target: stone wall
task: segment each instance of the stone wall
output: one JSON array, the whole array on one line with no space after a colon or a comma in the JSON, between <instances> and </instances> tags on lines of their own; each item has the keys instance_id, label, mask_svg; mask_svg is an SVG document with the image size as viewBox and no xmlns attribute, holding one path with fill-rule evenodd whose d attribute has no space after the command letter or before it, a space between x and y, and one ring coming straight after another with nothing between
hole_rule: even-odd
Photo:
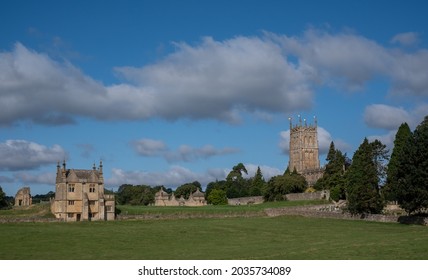
<instances>
[{"instance_id":1,"label":"stone wall","mask_svg":"<svg viewBox=\"0 0 428 280\"><path fill-rule=\"evenodd\" d=\"M246 197L234 198L228 199L228 204L231 205L239 205L256 204L260 204L264 202L264 200L263 196L255 196L251 197Z\"/></svg>"},{"instance_id":2,"label":"stone wall","mask_svg":"<svg viewBox=\"0 0 428 280\"><path fill-rule=\"evenodd\" d=\"M309 193L292 193L285 195L286 199L290 201L309 200L329 200L330 196L330 194L329 190L324 190L326 191L320 191Z\"/></svg>"},{"instance_id":3,"label":"stone wall","mask_svg":"<svg viewBox=\"0 0 428 280\"><path fill-rule=\"evenodd\" d=\"M381 214L371 214L353 215L336 208L336 205L332 204L327 205L305 206L292 207L274 208L265 209L265 212L268 216L273 217L285 215L294 215L307 217L322 218L342 219L351 220L360 220L380 222L397 222L405 224L409 224L428 225L428 217L408 216L383 215Z\"/></svg>"}]
</instances>

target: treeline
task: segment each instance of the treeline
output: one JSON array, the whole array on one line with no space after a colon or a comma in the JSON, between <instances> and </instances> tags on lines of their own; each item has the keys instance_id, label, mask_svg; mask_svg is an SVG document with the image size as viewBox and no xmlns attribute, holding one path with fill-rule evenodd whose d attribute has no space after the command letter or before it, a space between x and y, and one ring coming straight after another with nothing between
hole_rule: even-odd
<instances>
[{"instance_id":1,"label":"treeline","mask_svg":"<svg viewBox=\"0 0 428 280\"><path fill-rule=\"evenodd\" d=\"M163 186L159 186L153 187L146 185L140 185L122 184L116 193L116 201L118 204L143 205L150 205L155 203L155 195L161 188L168 193L172 195L173 191L171 188L166 188ZM174 192L176 198L184 197L185 199L189 198L190 194L196 192L196 190L202 191L201 184L197 181L192 182L184 184L178 187Z\"/></svg>"},{"instance_id":2,"label":"treeline","mask_svg":"<svg viewBox=\"0 0 428 280\"><path fill-rule=\"evenodd\" d=\"M314 185L315 189L329 189L332 200L346 199L348 203L348 211L354 214L375 213L381 213L387 201L395 201L409 214L420 213L428 209L428 115L417 127L413 133L406 122L399 127L395 137L393 150L390 157L386 146L378 140L371 142L365 139L354 154L351 162L341 151L335 149L334 142L331 143L323 177Z\"/></svg>"},{"instance_id":3,"label":"treeline","mask_svg":"<svg viewBox=\"0 0 428 280\"><path fill-rule=\"evenodd\" d=\"M308 187L304 177L295 172L291 172L287 169L284 174L273 177L267 182L265 180L259 166L253 177L245 178L244 174L248 175L248 172L244 164L240 163L233 167L224 180L210 182L207 186L205 192L205 198L208 204L218 205L227 204L227 199L232 198L254 196L264 196L265 200L269 201L285 199L285 194L296 192L302 192ZM170 188L166 188L163 186L152 187L147 185L135 185L125 184L120 186L116 194L116 200L118 204L145 205L150 205L155 203L155 194L162 188L169 194L174 193L176 198L184 197L186 199L197 190L202 191L201 184L197 181L184 184L180 186L174 191Z\"/></svg>"}]
</instances>

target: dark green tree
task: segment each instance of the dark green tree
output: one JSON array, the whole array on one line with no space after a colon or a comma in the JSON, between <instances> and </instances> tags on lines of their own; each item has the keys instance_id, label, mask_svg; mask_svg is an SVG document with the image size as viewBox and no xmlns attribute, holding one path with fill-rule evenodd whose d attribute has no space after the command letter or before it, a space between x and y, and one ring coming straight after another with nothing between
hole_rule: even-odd
<instances>
[{"instance_id":1,"label":"dark green tree","mask_svg":"<svg viewBox=\"0 0 428 280\"><path fill-rule=\"evenodd\" d=\"M216 180L217 181L208 183L205 192L205 197L208 201L208 197L212 191L216 189L222 190L225 192L226 192L227 186L227 182L224 180L220 181Z\"/></svg>"},{"instance_id":2,"label":"dark green tree","mask_svg":"<svg viewBox=\"0 0 428 280\"><path fill-rule=\"evenodd\" d=\"M398 163L397 172L398 184L393 190L399 204L408 214L417 213L426 208L428 208L428 115L415 130L412 137L407 142L403 149L403 155Z\"/></svg>"},{"instance_id":3,"label":"dark green tree","mask_svg":"<svg viewBox=\"0 0 428 280\"><path fill-rule=\"evenodd\" d=\"M242 175L243 173L248 174L248 173L244 165L245 164L240 163L235 166L232 169L229 173L226 178L226 193L228 198L232 198L243 197L249 196L249 180L245 179Z\"/></svg>"},{"instance_id":4,"label":"dark green tree","mask_svg":"<svg viewBox=\"0 0 428 280\"><path fill-rule=\"evenodd\" d=\"M366 137L355 153L352 160L352 164L346 174L347 184L347 189L348 210L353 214L375 213L379 213L383 210L384 204L379 189L379 184L378 169L375 160L375 153L374 148L379 144L370 144Z\"/></svg>"},{"instance_id":5,"label":"dark green tree","mask_svg":"<svg viewBox=\"0 0 428 280\"><path fill-rule=\"evenodd\" d=\"M266 191L264 195L265 201L277 201L284 200L286 194L303 192L307 187L307 183L304 177L297 173L296 171L290 172L288 168L283 175L274 176L268 181Z\"/></svg>"},{"instance_id":6,"label":"dark green tree","mask_svg":"<svg viewBox=\"0 0 428 280\"><path fill-rule=\"evenodd\" d=\"M226 179L228 181L238 180L238 179L242 178L242 173L248 174L248 172L245 167L244 164L240 163L239 163L233 167L231 172L228 175Z\"/></svg>"},{"instance_id":7,"label":"dark green tree","mask_svg":"<svg viewBox=\"0 0 428 280\"><path fill-rule=\"evenodd\" d=\"M378 181L379 187L383 187L385 185L387 173L387 164L389 160L389 151L384 144L380 141L376 139L374 141L370 143L372 152L372 160L376 168L377 175L378 177Z\"/></svg>"},{"instance_id":8,"label":"dark green tree","mask_svg":"<svg viewBox=\"0 0 428 280\"><path fill-rule=\"evenodd\" d=\"M180 186L175 190L174 194L176 198L180 198L182 196L186 199L188 199L191 193L197 192L195 191L197 190L202 191L201 184L197 181L195 181L191 183L187 183Z\"/></svg>"},{"instance_id":9,"label":"dark green tree","mask_svg":"<svg viewBox=\"0 0 428 280\"><path fill-rule=\"evenodd\" d=\"M326 159L327 163L324 172L323 177L318 180L315 185L314 188L318 190L323 190L325 189L330 190L330 196L333 200L337 201L340 199L345 199L345 189L346 181L344 177L345 172L347 167L346 160L346 156L339 150L335 149L334 142L331 142L328 154Z\"/></svg>"},{"instance_id":10,"label":"dark green tree","mask_svg":"<svg viewBox=\"0 0 428 280\"><path fill-rule=\"evenodd\" d=\"M213 189L210 193L207 198L207 202L208 204L217 205L225 205L228 203L225 191L220 189Z\"/></svg>"},{"instance_id":11,"label":"dark green tree","mask_svg":"<svg viewBox=\"0 0 428 280\"><path fill-rule=\"evenodd\" d=\"M136 185L136 186L128 184L124 184L119 187L116 197L116 200L118 204L144 205L148 205L154 203L154 193L153 189L149 186L143 185Z\"/></svg>"},{"instance_id":12,"label":"dark green tree","mask_svg":"<svg viewBox=\"0 0 428 280\"><path fill-rule=\"evenodd\" d=\"M398 182L400 178L399 175L399 167L400 163L406 156L406 145L410 144L412 139L413 135L407 123L403 123L399 128L395 136L394 145L388 166L387 171L387 177L385 186L383 190L384 195L386 200L391 201L395 201L397 200Z\"/></svg>"},{"instance_id":13,"label":"dark green tree","mask_svg":"<svg viewBox=\"0 0 428 280\"><path fill-rule=\"evenodd\" d=\"M258 167L255 176L252 178L251 183L251 184L249 192L250 196L260 196L265 188L266 183L263 177L260 167Z\"/></svg>"},{"instance_id":14,"label":"dark green tree","mask_svg":"<svg viewBox=\"0 0 428 280\"><path fill-rule=\"evenodd\" d=\"M10 207L10 206L7 199L6 195L3 191L2 187L0 185L0 209L6 209Z\"/></svg>"}]
</instances>

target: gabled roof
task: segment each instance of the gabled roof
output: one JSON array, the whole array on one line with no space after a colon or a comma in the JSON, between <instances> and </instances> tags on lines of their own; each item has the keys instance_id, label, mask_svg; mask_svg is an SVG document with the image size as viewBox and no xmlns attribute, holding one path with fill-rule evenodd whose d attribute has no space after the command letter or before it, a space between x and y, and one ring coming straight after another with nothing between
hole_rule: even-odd
<instances>
[{"instance_id":1,"label":"gabled roof","mask_svg":"<svg viewBox=\"0 0 428 280\"><path fill-rule=\"evenodd\" d=\"M97 170L72 169L68 169L66 175L67 178L69 182L80 181L93 182L95 183L99 181L100 175L99 171Z\"/></svg>"}]
</instances>

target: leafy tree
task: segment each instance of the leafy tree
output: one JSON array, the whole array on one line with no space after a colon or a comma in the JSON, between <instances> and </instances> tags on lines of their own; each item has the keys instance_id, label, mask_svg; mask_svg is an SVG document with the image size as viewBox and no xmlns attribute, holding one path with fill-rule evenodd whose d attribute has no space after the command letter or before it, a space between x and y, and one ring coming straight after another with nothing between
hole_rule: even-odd
<instances>
[{"instance_id":1,"label":"leafy tree","mask_svg":"<svg viewBox=\"0 0 428 280\"><path fill-rule=\"evenodd\" d=\"M116 200L118 204L144 205L148 205L154 203L154 190L150 186L142 185L135 185L125 184L120 186L116 196Z\"/></svg>"},{"instance_id":2,"label":"leafy tree","mask_svg":"<svg viewBox=\"0 0 428 280\"><path fill-rule=\"evenodd\" d=\"M251 184L249 192L250 196L260 196L265 188L266 183L263 177L260 167L258 167L256 173L254 177L251 181Z\"/></svg>"},{"instance_id":3,"label":"leafy tree","mask_svg":"<svg viewBox=\"0 0 428 280\"><path fill-rule=\"evenodd\" d=\"M197 181L193 181L195 182L184 184L178 187L174 193L176 198L180 198L182 196L186 199L188 199L191 193L197 192L195 191L198 190L202 191L201 184Z\"/></svg>"},{"instance_id":4,"label":"leafy tree","mask_svg":"<svg viewBox=\"0 0 428 280\"><path fill-rule=\"evenodd\" d=\"M208 201L208 196L210 195L211 191L218 189L218 190L222 190L225 192L226 192L227 186L227 182L224 180L220 181L217 181L208 183L208 184L205 191L205 196Z\"/></svg>"},{"instance_id":5,"label":"leafy tree","mask_svg":"<svg viewBox=\"0 0 428 280\"><path fill-rule=\"evenodd\" d=\"M390 159L388 166L386 184L383 190L384 195L386 200L391 201L397 200L398 182L400 178L399 175L399 166L401 161L405 158L406 154L405 148L407 144L411 143L412 133L407 123L403 123L399 128L395 136L394 147Z\"/></svg>"},{"instance_id":6,"label":"leafy tree","mask_svg":"<svg viewBox=\"0 0 428 280\"><path fill-rule=\"evenodd\" d=\"M226 178L226 193L228 198L244 197L249 196L249 184L248 180L244 179L242 175L243 173L248 174L248 173L244 165L245 164L240 163L235 166L232 169Z\"/></svg>"},{"instance_id":7,"label":"leafy tree","mask_svg":"<svg viewBox=\"0 0 428 280\"><path fill-rule=\"evenodd\" d=\"M380 185L384 185L386 180L387 172L387 163L389 160L389 151L384 144L379 141L377 139L370 143L372 152L372 158L374 165L375 165L378 178L378 184Z\"/></svg>"},{"instance_id":8,"label":"leafy tree","mask_svg":"<svg viewBox=\"0 0 428 280\"><path fill-rule=\"evenodd\" d=\"M348 209L352 214L375 213L379 213L383 210L384 204L379 189L379 185L378 168L376 158L379 151L375 151L379 147L379 143L375 144L371 143L370 144L366 137L355 153L352 160L352 164L349 169L346 176L347 180L347 189Z\"/></svg>"},{"instance_id":9,"label":"leafy tree","mask_svg":"<svg viewBox=\"0 0 428 280\"><path fill-rule=\"evenodd\" d=\"M228 203L225 191L220 189L213 189L208 196L207 201L208 204L217 205L224 205Z\"/></svg>"},{"instance_id":10,"label":"leafy tree","mask_svg":"<svg viewBox=\"0 0 428 280\"><path fill-rule=\"evenodd\" d=\"M396 197L399 204L406 212L410 214L419 212L423 209L428 208L428 115L415 130L412 137L410 137L404 146L402 156L398 159L397 173L396 177L398 181L397 185L393 185L393 192Z\"/></svg>"},{"instance_id":11,"label":"leafy tree","mask_svg":"<svg viewBox=\"0 0 428 280\"><path fill-rule=\"evenodd\" d=\"M3 191L2 187L0 185L0 209L6 209L10 207L10 206L7 199L6 195Z\"/></svg>"},{"instance_id":12,"label":"leafy tree","mask_svg":"<svg viewBox=\"0 0 428 280\"><path fill-rule=\"evenodd\" d=\"M263 198L267 201L275 201L284 200L284 196L289 193L296 193L303 192L307 187L307 183L304 177L299 174L294 170L294 171L290 173L288 167L283 175L274 176L268 181L267 186L266 192Z\"/></svg>"},{"instance_id":13,"label":"leafy tree","mask_svg":"<svg viewBox=\"0 0 428 280\"><path fill-rule=\"evenodd\" d=\"M237 164L237 165L233 167L231 172L228 175L226 179L229 181L238 180L242 178L242 173L248 174L248 172L245 167L244 164L240 163Z\"/></svg>"}]
</instances>

